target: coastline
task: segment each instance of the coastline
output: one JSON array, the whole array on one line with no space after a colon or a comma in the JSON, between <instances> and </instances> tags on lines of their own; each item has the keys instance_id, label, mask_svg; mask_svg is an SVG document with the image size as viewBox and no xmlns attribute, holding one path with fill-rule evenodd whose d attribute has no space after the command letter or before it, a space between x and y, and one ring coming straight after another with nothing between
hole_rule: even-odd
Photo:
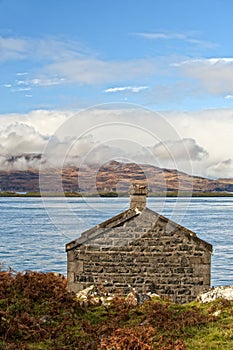
<instances>
[{"instance_id":1,"label":"coastline","mask_svg":"<svg viewBox=\"0 0 233 350\"><path fill-rule=\"evenodd\" d=\"M48 192L44 193L36 192L27 192L25 193L9 191L0 192L0 197L59 197L108 197L112 198L117 197L127 197L129 196L127 192L119 192L121 193L113 192L66 192L62 193L56 192ZM233 197L233 192L226 192L212 191L214 192L207 191L203 192L203 191L186 192L182 191L176 192L178 191L170 191L166 192L158 192L156 193L152 192L148 194L148 197Z\"/></svg>"}]
</instances>

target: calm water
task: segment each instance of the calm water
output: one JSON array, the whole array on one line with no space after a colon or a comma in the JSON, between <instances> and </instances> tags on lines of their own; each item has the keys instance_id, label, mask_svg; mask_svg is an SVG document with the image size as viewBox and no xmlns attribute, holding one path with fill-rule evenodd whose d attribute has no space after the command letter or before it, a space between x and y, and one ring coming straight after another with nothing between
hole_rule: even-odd
<instances>
[{"instance_id":1,"label":"calm water","mask_svg":"<svg viewBox=\"0 0 233 350\"><path fill-rule=\"evenodd\" d=\"M0 261L5 268L9 266L18 271L28 270L53 271L66 274L66 261L65 244L79 236L81 232L99 223L128 208L129 198L73 198L69 199L63 198L51 198L44 200L40 198L0 198L1 225L0 230ZM179 201L172 197L164 200L157 198L149 198L147 206L181 224L197 233L199 237L213 244L214 251L212 258L212 285L233 285L233 198L194 198L190 201L182 197Z\"/></svg>"}]
</instances>

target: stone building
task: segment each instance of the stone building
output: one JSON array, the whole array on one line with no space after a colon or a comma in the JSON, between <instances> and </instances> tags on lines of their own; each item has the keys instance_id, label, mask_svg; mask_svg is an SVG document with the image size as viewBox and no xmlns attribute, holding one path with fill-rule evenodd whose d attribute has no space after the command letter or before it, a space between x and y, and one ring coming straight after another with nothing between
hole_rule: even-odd
<instances>
[{"instance_id":1,"label":"stone building","mask_svg":"<svg viewBox=\"0 0 233 350\"><path fill-rule=\"evenodd\" d=\"M127 294L132 286L138 291L144 293L150 292L169 297L176 302L182 303L189 302L195 299L197 295L210 287L210 268L212 245L198 238L195 233L177 224L163 216L147 208L146 203L147 187L138 185L134 185L130 193L130 208L123 212L83 233L79 238L66 245L68 270L68 286L69 290L77 292L93 284L99 284L111 291L120 290Z\"/></svg>"}]
</instances>

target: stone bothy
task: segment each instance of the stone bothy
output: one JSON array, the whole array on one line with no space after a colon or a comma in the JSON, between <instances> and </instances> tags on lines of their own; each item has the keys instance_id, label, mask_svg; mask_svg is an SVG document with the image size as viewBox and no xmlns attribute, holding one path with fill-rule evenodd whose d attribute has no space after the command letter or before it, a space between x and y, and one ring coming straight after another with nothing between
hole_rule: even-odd
<instances>
[{"instance_id":1,"label":"stone bothy","mask_svg":"<svg viewBox=\"0 0 233 350\"><path fill-rule=\"evenodd\" d=\"M174 301L180 303L190 302L196 298L198 294L210 288L210 268L212 245L197 237L195 233L157 213L146 207L147 187L140 185L133 185L130 191L130 208L123 212L83 233L79 238L66 245L68 274L68 287L70 291L77 292L93 284L104 286L109 291L120 291L126 294L133 286L138 292L145 293L150 292L169 297Z\"/></svg>"}]
</instances>

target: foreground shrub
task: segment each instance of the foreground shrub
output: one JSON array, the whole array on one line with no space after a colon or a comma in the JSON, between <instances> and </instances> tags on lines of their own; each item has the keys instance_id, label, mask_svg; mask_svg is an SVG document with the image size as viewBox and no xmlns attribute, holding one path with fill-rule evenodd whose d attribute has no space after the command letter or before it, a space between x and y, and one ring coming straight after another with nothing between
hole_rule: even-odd
<instances>
[{"instance_id":1,"label":"foreground shrub","mask_svg":"<svg viewBox=\"0 0 233 350\"><path fill-rule=\"evenodd\" d=\"M85 305L77 300L75 295L67 291L67 280L62 276L58 276L52 273L29 272L19 273L10 270L8 271L0 271L0 350L7 350L125 350L151 350L220 349L223 344L225 350L231 349L233 344L232 331L233 312L232 307L233 302L217 301L208 305L195 304L179 305L161 299L147 301L140 305L135 306L131 305L121 296L117 296L108 304L100 302L96 304L96 298L88 297ZM211 334L217 335L214 340Z\"/></svg>"},{"instance_id":2,"label":"foreground shrub","mask_svg":"<svg viewBox=\"0 0 233 350\"><path fill-rule=\"evenodd\" d=\"M74 299L73 295L67 292L65 277L57 276L52 273L41 273L35 272L15 273L10 270L0 272L0 337L4 343L11 342L25 341L30 342L37 342L48 339L49 340L54 338L64 330L72 326L75 320L76 314L80 314L81 310L80 306ZM10 350L10 345L7 346Z\"/></svg>"}]
</instances>

